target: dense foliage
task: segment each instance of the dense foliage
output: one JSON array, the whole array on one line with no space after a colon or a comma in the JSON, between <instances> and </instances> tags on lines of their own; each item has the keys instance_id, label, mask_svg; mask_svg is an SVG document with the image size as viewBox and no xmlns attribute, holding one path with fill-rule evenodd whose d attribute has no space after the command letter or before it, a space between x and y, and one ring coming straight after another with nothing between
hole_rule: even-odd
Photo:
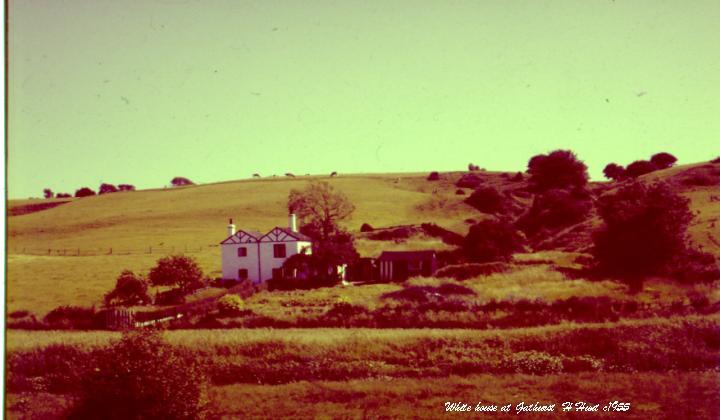
<instances>
[{"instance_id":1,"label":"dense foliage","mask_svg":"<svg viewBox=\"0 0 720 420\"><path fill-rule=\"evenodd\" d=\"M464 240L463 247L464 252L467 259L473 262L479 262L502 261L509 260L513 253L517 252L523 249L524 239L511 223L501 220L484 220L472 226Z\"/></svg>"},{"instance_id":2,"label":"dense foliage","mask_svg":"<svg viewBox=\"0 0 720 420\"><path fill-rule=\"evenodd\" d=\"M161 258L157 261L156 266L151 269L148 276L149 281L153 285L176 286L186 292L194 290L202 286L203 274L195 259L191 257L182 255L175 255Z\"/></svg>"},{"instance_id":3,"label":"dense foliage","mask_svg":"<svg viewBox=\"0 0 720 420\"><path fill-rule=\"evenodd\" d=\"M117 305L124 306L129 306L141 304L145 304L150 302L150 298L147 292L148 288L147 282L142 276L136 275L131 270L124 270L118 277L116 281L116 285L114 289L105 295L105 304L111 306Z\"/></svg>"},{"instance_id":4,"label":"dense foliage","mask_svg":"<svg viewBox=\"0 0 720 420\"><path fill-rule=\"evenodd\" d=\"M572 151L566 150L556 150L544 155L537 155L531 158L528 163L528 172L530 176L530 184L537 191L543 191L555 188L561 188L584 187L587 183L588 179L587 166L581 161L576 156Z\"/></svg>"}]
</instances>

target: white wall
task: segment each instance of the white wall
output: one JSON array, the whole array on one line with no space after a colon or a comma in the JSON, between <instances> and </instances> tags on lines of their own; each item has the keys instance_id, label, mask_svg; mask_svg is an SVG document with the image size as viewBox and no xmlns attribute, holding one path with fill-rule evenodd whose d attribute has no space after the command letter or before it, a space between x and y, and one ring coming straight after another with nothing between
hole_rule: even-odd
<instances>
[{"instance_id":1,"label":"white wall","mask_svg":"<svg viewBox=\"0 0 720 420\"><path fill-rule=\"evenodd\" d=\"M233 279L238 280L238 270L243 268L248 270L248 278L254 283L260 283L260 278L258 268L258 243L246 243L242 244L221 244L222 260L222 277L225 279ZM243 257L238 257L237 250L241 247L247 247L247 256Z\"/></svg>"},{"instance_id":2,"label":"white wall","mask_svg":"<svg viewBox=\"0 0 720 420\"><path fill-rule=\"evenodd\" d=\"M275 268L281 268L287 258L293 255L303 252L303 249L307 249L306 253L311 254L311 242L294 241L290 242L270 242L235 244L221 244L222 260L222 277L225 279L239 279L238 274L238 270L243 268L248 270L248 278L254 283L258 283L266 281L272 278L272 270ZM286 254L285 258L274 258L274 244L285 244L286 248ZM247 247L247 257L237 257L237 249L240 247ZM260 251L260 257L258 260L258 248Z\"/></svg>"}]
</instances>

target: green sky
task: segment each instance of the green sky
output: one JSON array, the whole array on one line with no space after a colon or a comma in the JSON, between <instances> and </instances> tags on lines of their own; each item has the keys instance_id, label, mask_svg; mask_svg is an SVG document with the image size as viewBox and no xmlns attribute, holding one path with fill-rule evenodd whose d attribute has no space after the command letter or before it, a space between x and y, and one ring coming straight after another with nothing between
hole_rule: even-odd
<instances>
[{"instance_id":1,"label":"green sky","mask_svg":"<svg viewBox=\"0 0 720 420\"><path fill-rule=\"evenodd\" d=\"M530 156L558 148L571 148L589 165L592 177L599 178L604 165L612 161L624 164L667 150L686 163L711 159L720 153L720 1L607 0L547 1L201 1L13 0L9 6L8 190L10 198L41 196L43 187L70 193L82 186L96 188L101 182L134 184L139 188L161 187L175 176L185 176L199 183L245 178L253 174L459 170L471 162L490 170L523 170Z\"/></svg>"}]
</instances>

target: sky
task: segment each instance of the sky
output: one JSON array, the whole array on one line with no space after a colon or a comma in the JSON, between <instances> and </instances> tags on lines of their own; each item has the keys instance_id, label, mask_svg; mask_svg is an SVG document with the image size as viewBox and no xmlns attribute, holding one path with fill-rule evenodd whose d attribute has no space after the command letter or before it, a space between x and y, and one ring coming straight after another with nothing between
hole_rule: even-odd
<instances>
[{"instance_id":1,"label":"sky","mask_svg":"<svg viewBox=\"0 0 720 420\"><path fill-rule=\"evenodd\" d=\"M41 197L43 188L72 193L85 185L97 190L101 182L134 184L138 189L163 187L176 175L206 183L292 172L296 174L461 171L471 162L489 170L524 171L531 156L557 149L572 149L588 166L592 178L601 179L603 166L612 161L624 165L662 151L673 153L681 163L704 161L720 155L720 1L615 0L375 1L229 1L9 0L7 149L9 198Z\"/></svg>"}]
</instances>

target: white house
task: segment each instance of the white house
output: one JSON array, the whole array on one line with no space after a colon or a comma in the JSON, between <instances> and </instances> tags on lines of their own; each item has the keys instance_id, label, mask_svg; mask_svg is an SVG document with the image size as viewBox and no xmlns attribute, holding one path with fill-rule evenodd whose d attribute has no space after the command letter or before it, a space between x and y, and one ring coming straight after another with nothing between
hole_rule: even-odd
<instances>
[{"instance_id":1,"label":"white house","mask_svg":"<svg viewBox=\"0 0 720 420\"><path fill-rule=\"evenodd\" d=\"M224 279L232 279L239 280L248 279L257 284L268 280L281 274L281 268L286 259L293 255L300 253L310 254L312 249L311 238L297 231L297 224L295 215L290 213L288 227L276 227L264 235L258 232L241 230L237 230L231 218L228 227L228 237L220 243L222 255L222 275Z\"/></svg>"}]
</instances>

